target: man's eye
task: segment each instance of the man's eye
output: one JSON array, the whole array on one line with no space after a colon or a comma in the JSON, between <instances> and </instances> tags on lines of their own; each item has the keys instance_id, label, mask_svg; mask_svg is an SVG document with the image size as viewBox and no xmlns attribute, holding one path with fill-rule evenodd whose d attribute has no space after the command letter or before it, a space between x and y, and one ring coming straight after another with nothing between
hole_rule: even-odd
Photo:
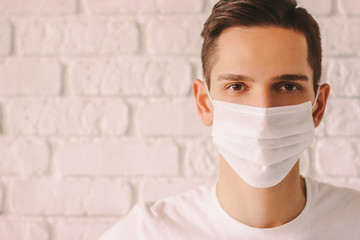
<instances>
[{"instance_id":1,"label":"man's eye","mask_svg":"<svg viewBox=\"0 0 360 240\"><path fill-rule=\"evenodd\" d=\"M289 92L298 90L301 89L297 86L293 84L285 84L279 88L281 89L279 90L289 91Z\"/></svg>"},{"instance_id":2,"label":"man's eye","mask_svg":"<svg viewBox=\"0 0 360 240\"><path fill-rule=\"evenodd\" d=\"M243 85L239 84L233 84L228 87L228 88L234 91L238 91L245 90L245 87Z\"/></svg>"}]
</instances>

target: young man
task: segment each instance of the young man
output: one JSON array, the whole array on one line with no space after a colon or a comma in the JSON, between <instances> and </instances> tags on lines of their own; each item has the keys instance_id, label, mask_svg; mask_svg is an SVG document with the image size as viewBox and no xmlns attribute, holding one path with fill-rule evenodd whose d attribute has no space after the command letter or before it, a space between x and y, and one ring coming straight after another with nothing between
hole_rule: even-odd
<instances>
[{"instance_id":1,"label":"young man","mask_svg":"<svg viewBox=\"0 0 360 240\"><path fill-rule=\"evenodd\" d=\"M194 81L193 86L198 112L203 123L213 128L213 140L220 153L220 166L219 179L215 185L204 186L177 196L167 198L153 203L136 205L128 216L114 226L100 238L101 240L120 239L272 239L280 240L284 239L348 239L359 239L360 219L360 193L349 189L336 187L299 176L299 158L303 151L313 142L314 128L321 123L330 89L328 84L319 85L321 73L321 48L319 28L315 20L302 8L296 7L296 0L222 0L215 5L211 15L205 24L202 34L203 39L202 58L205 82L198 79Z\"/></svg>"}]
</instances>

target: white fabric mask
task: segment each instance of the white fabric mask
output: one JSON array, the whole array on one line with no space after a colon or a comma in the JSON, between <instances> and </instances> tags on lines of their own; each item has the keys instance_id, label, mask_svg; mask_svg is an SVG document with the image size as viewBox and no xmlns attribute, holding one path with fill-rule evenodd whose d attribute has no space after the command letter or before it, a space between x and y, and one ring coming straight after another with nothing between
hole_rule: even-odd
<instances>
[{"instance_id":1,"label":"white fabric mask","mask_svg":"<svg viewBox=\"0 0 360 240\"><path fill-rule=\"evenodd\" d=\"M208 93L211 101L214 106L214 111L212 131L213 142L218 147L219 152L234 170L245 182L254 187L259 188L267 188L278 184L283 180L295 164L305 149L313 143L314 137L314 126L312 116L312 110L311 101L295 105L267 108L249 106L215 100L211 100L210 94Z\"/></svg>"}]
</instances>

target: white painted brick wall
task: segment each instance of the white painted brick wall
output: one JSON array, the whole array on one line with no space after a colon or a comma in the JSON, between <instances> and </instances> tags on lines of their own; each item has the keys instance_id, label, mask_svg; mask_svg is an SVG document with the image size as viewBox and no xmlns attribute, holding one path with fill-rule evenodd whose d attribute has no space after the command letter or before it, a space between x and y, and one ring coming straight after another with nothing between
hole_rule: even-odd
<instances>
[{"instance_id":1,"label":"white painted brick wall","mask_svg":"<svg viewBox=\"0 0 360 240\"><path fill-rule=\"evenodd\" d=\"M169 140L157 140L154 142L146 142L140 139L120 140L98 139L93 139L89 140L74 140L63 143L58 143L58 152L55 156L55 160L58 164L59 170L63 175L86 175L90 176L95 175L120 176L127 175L154 176L158 175L175 176L179 175L179 166L178 159L179 152L177 146Z\"/></svg>"},{"instance_id":2,"label":"white painted brick wall","mask_svg":"<svg viewBox=\"0 0 360 240\"><path fill-rule=\"evenodd\" d=\"M206 138L196 139L191 141L187 140L182 140L185 146L184 167L184 172L185 176L202 176L204 177L217 176L218 172L218 157L217 159L218 154L217 150L213 147L211 136Z\"/></svg>"},{"instance_id":3,"label":"white painted brick wall","mask_svg":"<svg viewBox=\"0 0 360 240\"><path fill-rule=\"evenodd\" d=\"M196 187L202 184L209 183L202 179L174 179L170 180L164 179L158 179L156 180L146 180L139 184L140 188L140 194L139 199L144 202L153 201L166 197L169 195L174 195Z\"/></svg>"},{"instance_id":4,"label":"white painted brick wall","mask_svg":"<svg viewBox=\"0 0 360 240\"><path fill-rule=\"evenodd\" d=\"M360 44L359 46L360 38L360 18L355 18L347 19L334 17L333 19L327 19L323 18L319 19L319 23L321 28L323 43L323 51L324 56L358 56L360 51Z\"/></svg>"},{"instance_id":5,"label":"white painted brick wall","mask_svg":"<svg viewBox=\"0 0 360 240\"><path fill-rule=\"evenodd\" d=\"M199 36L203 24L200 18L192 16L187 17L159 17L159 19L151 19L145 23L146 27L146 46L148 54L159 55L199 55L201 48L201 40Z\"/></svg>"},{"instance_id":6,"label":"white painted brick wall","mask_svg":"<svg viewBox=\"0 0 360 240\"><path fill-rule=\"evenodd\" d=\"M59 95L61 88L61 63L56 59L48 59L14 58L8 57L2 62L0 62L0 95L5 96L34 96Z\"/></svg>"},{"instance_id":7,"label":"white painted brick wall","mask_svg":"<svg viewBox=\"0 0 360 240\"><path fill-rule=\"evenodd\" d=\"M359 99L331 99L328 104L328 107L326 113L327 115L325 119L326 129L328 136L340 136L347 137L352 136L356 137L360 136L360 124L358 124L360 121L360 103Z\"/></svg>"},{"instance_id":8,"label":"white painted brick wall","mask_svg":"<svg viewBox=\"0 0 360 240\"><path fill-rule=\"evenodd\" d=\"M1 183L0 186L0 215L3 211L3 207L4 193L3 185Z\"/></svg>"},{"instance_id":9,"label":"white painted brick wall","mask_svg":"<svg viewBox=\"0 0 360 240\"><path fill-rule=\"evenodd\" d=\"M339 5L340 13L341 11L344 15L348 15L350 16L355 15L353 16L360 15L360 1L356 0L339 0Z\"/></svg>"},{"instance_id":10,"label":"white painted brick wall","mask_svg":"<svg viewBox=\"0 0 360 240\"><path fill-rule=\"evenodd\" d=\"M1 218L0 221L0 239L19 240L31 239L42 240L50 240L50 229L48 224L43 221L39 220L29 220L11 219L13 218L5 219Z\"/></svg>"},{"instance_id":11,"label":"white painted brick wall","mask_svg":"<svg viewBox=\"0 0 360 240\"><path fill-rule=\"evenodd\" d=\"M25 179L13 180L8 183L8 192L9 202L7 211L11 213L27 215L58 215L73 216L85 214L87 209L85 208L84 203L89 194L91 185L91 179L73 179L69 180L53 179L46 177L40 177L42 178Z\"/></svg>"},{"instance_id":12,"label":"white painted brick wall","mask_svg":"<svg viewBox=\"0 0 360 240\"><path fill-rule=\"evenodd\" d=\"M157 0L157 2L160 12L167 13L200 13L203 8L204 2L204 0L184 0L180 1L176 0Z\"/></svg>"},{"instance_id":13,"label":"white painted brick wall","mask_svg":"<svg viewBox=\"0 0 360 240\"><path fill-rule=\"evenodd\" d=\"M29 1L23 0L0 0L0 14L30 14L28 13L36 14L74 14L76 11L77 0L33 0Z\"/></svg>"},{"instance_id":14,"label":"white painted brick wall","mask_svg":"<svg viewBox=\"0 0 360 240\"><path fill-rule=\"evenodd\" d=\"M52 219L50 220L52 224L53 228L53 234L51 240L58 240L71 239L80 240L91 239L95 239L110 227L114 223L114 219L110 221L108 220L89 218L85 219L85 218L75 218L71 219L64 219L56 220Z\"/></svg>"},{"instance_id":15,"label":"white painted brick wall","mask_svg":"<svg viewBox=\"0 0 360 240\"><path fill-rule=\"evenodd\" d=\"M330 139L324 139L319 141L316 152L316 167L320 174L327 176L356 177L358 177L360 173L360 143L359 139L344 139L332 138Z\"/></svg>"},{"instance_id":16,"label":"white painted brick wall","mask_svg":"<svg viewBox=\"0 0 360 240\"><path fill-rule=\"evenodd\" d=\"M11 51L11 36L12 30L9 22L7 21L0 21L0 56L9 54Z\"/></svg>"},{"instance_id":17,"label":"white painted brick wall","mask_svg":"<svg viewBox=\"0 0 360 240\"><path fill-rule=\"evenodd\" d=\"M55 99L36 99L22 99L9 102L9 108L7 113L8 119L9 129L12 133L20 135L33 135L54 136L58 135L67 136L92 136L101 135L113 136L125 134L128 124L128 112L127 107L122 99L77 99L79 98L63 99L59 98Z\"/></svg>"},{"instance_id":18,"label":"white painted brick wall","mask_svg":"<svg viewBox=\"0 0 360 240\"><path fill-rule=\"evenodd\" d=\"M47 19L43 17L36 18L32 17L23 17L15 20L15 25L17 29L16 33L19 37L17 46L19 51L26 55L56 55L60 54L69 55L86 55L109 54L132 54L137 52L139 44L139 32L136 23L133 21L124 19L100 17L67 17L61 18L57 17L53 18L51 17Z\"/></svg>"},{"instance_id":19,"label":"white painted brick wall","mask_svg":"<svg viewBox=\"0 0 360 240\"><path fill-rule=\"evenodd\" d=\"M47 172L50 162L50 147L48 143L43 139L15 138L8 138L6 139L0 138L0 154L1 158L0 165L0 175L43 175Z\"/></svg>"},{"instance_id":20,"label":"white painted brick wall","mask_svg":"<svg viewBox=\"0 0 360 240\"><path fill-rule=\"evenodd\" d=\"M167 59L161 58L125 57L127 58L85 59L75 61L69 65L69 89L72 95L94 96L98 95L105 96L114 96L118 95L131 96L182 96L188 94L191 90L192 65L185 58L177 59L171 58Z\"/></svg>"},{"instance_id":21,"label":"white painted brick wall","mask_svg":"<svg viewBox=\"0 0 360 240\"><path fill-rule=\"evenodd\" d=\"M164 100L148 101L142 103L136 118L135 124L140 135L147 136L201 136L209 133L209 128L202 126L199 118L197 115L195 106L195 102L192 97L191 99L181 99L175 102L169 101L168 99Z\"/></svg>"},{"instance_id":22,"label":"white painted brick wall","mask_svg":"<svg viewBox=\"0 0 360 240\"><path fill-rule=\"evenodd\" d=\"M93 14L125 14L132 13L130 14L141 13L153 13L157 12L158 8L156 0L131 0L133 1L125 0L116 0L118 1L110 0L84 0L85 5L83 7Z\"/></svg>"},{"instance_id":23,"label":"white painted brick wall","mask_svg":"<svg viewBox=\"0 0 360 240\"><path fill-rule=\"evenodd\" d=\"M329 61L329 65L327 71L327 79L328 83L332 86L332 97L353 97L355 98L360 96L360 88L354 86L360 86L360 58L336 58L338 59L333 59Z\"/></svg>"},{"instance_id":24,"label":"white painted brick wall","mask_svg":"<svg viewBox=\"0 0 360 240\"><path fill-rule=\"evenodd\" d=\"M18 240L94 240L112 224L127 213L136 202L154 200L178 193L215 179L218 173L217 153L211 142L210 129L202 125L197 115L191 89L192 79L202 76L200 56L202 26L216 0L0 0L0 239ZM307 8L320 23L323 36L324 68L323 80L331 84L332 92L324 121L318 129L316 143L304 153L301 162L301 173L337 185L360 189L360 6L358 0L301 0L301 5Z\"/></svg>"},{"instance_id":25,"label":"white painted brick wall","mask_svg":"<svg viewBox=\"0 0 360 240\"><path fill-rule=\"evenodd\" d=\"M331 12L333 7L332 0L315 0L317 1L311 0L298 0L299 5L307 9L311 14L316 15L329 15Z\"/></svg>"}]
</instances>

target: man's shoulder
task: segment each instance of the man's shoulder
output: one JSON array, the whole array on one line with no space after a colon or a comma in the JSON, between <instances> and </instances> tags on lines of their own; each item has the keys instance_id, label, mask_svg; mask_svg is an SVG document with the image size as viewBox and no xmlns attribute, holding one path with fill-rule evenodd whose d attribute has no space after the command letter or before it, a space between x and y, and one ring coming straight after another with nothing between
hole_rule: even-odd
<instances>
[{"instance_id":1,"label":"man's shoulder","mask_svg":"<svg viewBox=\"0 0 360 240\"><path fill-rule=\"evenodd\" d=\"M149 239L156 239L156 235L161 233L162 236L166 235L167 233L171 235L174 229L186 228L187 225L191 225L194 214L203 215L207 207L205 206L209 200L213 185L209 184L210 185L203 185L189 191L177 195L164 198L157 201L136 204L127 215L113 226L106 232L102 236L99 240L106 240L119 239L119 237L126 239L144 239L145 235Z\"/></svg>"},{"instance_id":2,"label":"man's shoulder","mask_svg":"<svg viewBox=\"0 0 360 240\"><path fill-rule=\"evenodd\" d=\"M328 235L332 239L358 239L358 233L360 226L359 215L360 217L360 192L346 187L338 186L314 180L311 180L311 197L312 201L311 212L311 219L308 223L309 229L315 229L320 234Z\"/></svg>"},{"instance_id":3,"label":"man's shoulder","mask_svg":"<svg viewBox=\"0 0 360 240\"><path fill-rule=\"evenodd\" d=\"M320 198L328 199L329 201L329 196L332 196L332 198L337 198L338 200L341 199L346 201L359 200L360 198L360 191L348 187L337 185L336 185L312 179L308 180L312 182L311 183L313 189L312 191Z\"/></svg>"},{"instance_id":4,"label":"man's shoulder","mask_svg":"<svg viewBox=\"0 0 360 240\"><path fill-rule=\"evenodd\" d=\"M104 233L101 236L98 240L113 240L121 238L128 239L139 239L137 235L141 233L137 230L139 230L140 227L138 223L141 223L140 218L143 214L144 210L144 206L141 206L144 204L136 204L126 216L117 222L112 226ZM131 229L128 228L131 226ZM135 227L138 228L138 229L135 229Z\"/></svg>"},{"instance_id":5,"label":"man's shoulder","mask_svg":"<svg viewBox=\"0 0 360 240\"><path fill-rule=\"evenodd\" d=\"M349 219L354 218L358 218L360 211L360 191L343 186L339 186L314 180L311 180L312 183L313 205L315 209L322 210L326 214L332 214L336 215L340 214Z\"/></svg>"}]
</instances>

